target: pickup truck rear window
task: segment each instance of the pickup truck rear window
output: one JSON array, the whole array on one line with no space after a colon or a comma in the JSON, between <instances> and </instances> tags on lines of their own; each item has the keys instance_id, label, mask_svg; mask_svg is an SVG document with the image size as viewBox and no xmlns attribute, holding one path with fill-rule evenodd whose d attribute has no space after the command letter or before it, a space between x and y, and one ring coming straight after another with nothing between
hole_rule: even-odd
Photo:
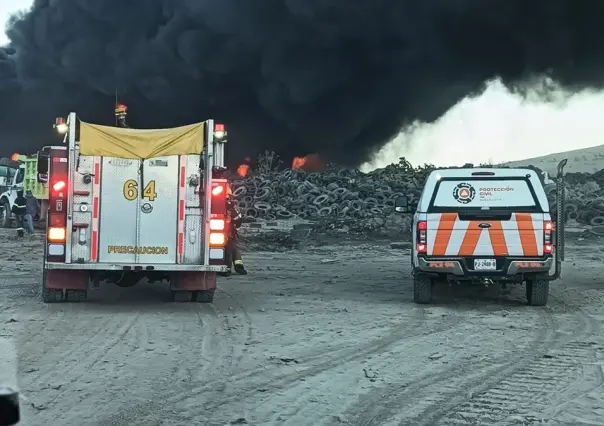
<instances>
[{"instance_id":1,"label":"pickup truck rear window","mask_svg":"<svg viewBox=\"0 0 604 426\"><path fill-rule=\"evenodd\" d=\"M541 211L534 189L529 179L521 178L445 178L437 183L430 205L430 212L465 209L482 209L489 208L501 210L510 209L517 211L526 211L537 212Z\"/></svg>"}]
</instances>

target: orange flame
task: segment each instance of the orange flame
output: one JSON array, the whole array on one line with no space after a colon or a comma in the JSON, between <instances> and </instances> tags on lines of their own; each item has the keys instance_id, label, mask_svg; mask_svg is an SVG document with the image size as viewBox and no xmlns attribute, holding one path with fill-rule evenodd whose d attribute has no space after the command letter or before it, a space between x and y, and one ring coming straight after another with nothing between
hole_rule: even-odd
<instances>
[{"instance_id":1,"label":"orange flame","mask_svg":"<svg viewBox=\"0 0 604 426\"><path fill-rule=\"evenodd\" d=\"M293 161L292 162L292 169L302 169L304 166L306 162L306 158L304 157L294 157Z\"/></svg>"},{"instance_id":2,"label":"orange flame","mask_svg":"<svg viewBox=\"0 0 604 426\"><path fill-rule=\"evenodd\" d=\"M292 164L292 169L296 169L303 170L309 172L313 172L324 171L325 167L323 162L318 154L310 154L303 157L294 157Z\"/></svg>"},{"instance_id":3,"label":"orange flame","mask_svg":"<svg viewBox=\"0 0 604 426\"><path fill-rule=\"evenodd\" d=\"M250 166L246 164L242 164L238 167L237 172L237 174L241 177L245 177L249 174L250 168Z\"/></svg>"},{"instance_id":4,"label":"orange flame","mask_svg":"<svg viewBox=\"0 0 604 426\"><path fill-rule=\"evenodd\" d=\"M13 153L11 157L11 160L16 162L19 161L19 156L21 156L17 153Z\"/></svg>"}]
</instances>

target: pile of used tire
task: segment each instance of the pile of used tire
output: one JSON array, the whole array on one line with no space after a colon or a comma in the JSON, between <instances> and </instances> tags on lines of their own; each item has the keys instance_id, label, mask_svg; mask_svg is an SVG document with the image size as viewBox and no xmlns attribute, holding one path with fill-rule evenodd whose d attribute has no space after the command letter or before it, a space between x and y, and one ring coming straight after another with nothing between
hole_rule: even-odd
<instances>
[{"instance_id":1,"label":"pile of used tire","mask_svg":"<svg viewBox=\"0 0 604 426\"><path fill-rule=\"evenodd\" d=\"M604 169L593 174L581 173L570 173L566 175L566 203L565 207L566 213L566 218L574 220L581 224L595 226L600 226L604 225ZM549 188L548 197L550 201L550 207L555 208L555 188Z\"/></svg>"},{"instance_id":2,"label":"pile of used tire","mask_svg":"<svg viewBox=\"0 0 604 426\"><path fill-rule=\"evenodd\" d=\"M417 199L421 193L425 179L435 167L429 165L414 167L403 159L398 163L368 173L332 166L323 172L308 173L302 170L283 170L260 174L253 174L233 182L233 194L247 222L262 219L270 221L281 219L299 219L316 221L333 228L343 227L352 231L366 231L407 227L409 221L394 213L395 198L405 194L412 200ZM593 174L568 174L567 179L567 219L574 219L580 223L594 225L604 224L604 180L604 171ZM555 184L548 184L546 188L551 207L555 208ZM535 167L529 167L539 172Z\"/></svg>"}]
</instances>

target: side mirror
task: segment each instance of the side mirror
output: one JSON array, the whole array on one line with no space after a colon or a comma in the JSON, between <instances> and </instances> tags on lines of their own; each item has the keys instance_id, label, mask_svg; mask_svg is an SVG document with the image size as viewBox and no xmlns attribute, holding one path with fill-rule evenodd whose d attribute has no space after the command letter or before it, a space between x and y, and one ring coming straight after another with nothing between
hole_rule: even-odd
<instances>
[{"instance_id":1,"label":"side mirror","mask_svg":"<svg viewBox=\"0 0 604 426\"><path fill-rule=\"evenodd\" d=\"M46 183L48 180L49 161L50 157L48 152L39 151L37 155L37 181L40 183Z\"/></svg>"},{"instance_id":2,"label":"side mirror","mask_svg":"<svg viewBox=\"0 0 604 426\"><path fill-rule=\"evenodd\" d=\"M407 196L400 196L395 199L395 212L400 213L407 213L410 211L409 204L409 200Z\"/></svg>"}]
</instances>

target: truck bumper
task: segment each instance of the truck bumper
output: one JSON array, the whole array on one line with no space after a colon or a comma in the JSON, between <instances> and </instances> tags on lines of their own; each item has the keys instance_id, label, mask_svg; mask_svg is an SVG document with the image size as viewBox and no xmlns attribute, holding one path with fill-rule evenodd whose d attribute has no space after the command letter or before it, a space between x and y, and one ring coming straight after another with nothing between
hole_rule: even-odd
<instances>
[{"instance_id":1,"label":"truck bumper","mask_svg":"<svg viewBox=\"0 0 604 426\"><path fill-rule=\"evenodd\" d=\"M550 273L554 260L552 256L545 258L538 258L534 259L526 258L507 258L497 259L497 270L481 271L475 271L471 266L473 263L474 258L432 258L418 257L418 269L424 272L451 275L458 277L494 277L511 277L521 274Z\"/></svg>"},{"instance_id":2,"label":"truck bumper","mask_svg":"<svg viewBox=\"0 0 604 426\"><path fill-rule=\"evenodd\" d=\"M226 272L229 268L225 265L196 265L174 264L157 264L153 265L143 264L110 264L96 263L92 264L80 263L71 263L71 264L51 262L45 262L45 268L51 270L78 270L101 271L154 271L177 272Z\"/></svg>"}]
</instances>

